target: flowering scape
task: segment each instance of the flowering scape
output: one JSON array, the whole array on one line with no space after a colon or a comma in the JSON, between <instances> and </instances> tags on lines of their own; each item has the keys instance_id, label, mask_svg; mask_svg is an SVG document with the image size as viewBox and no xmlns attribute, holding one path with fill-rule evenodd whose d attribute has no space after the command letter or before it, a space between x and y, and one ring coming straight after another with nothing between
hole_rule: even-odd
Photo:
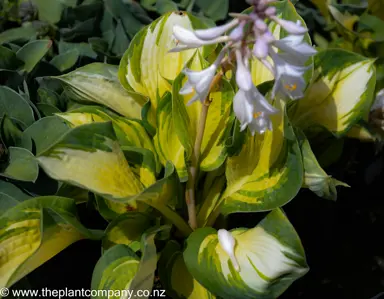
<instances>
[{"instance_id":1,"label":"flowering scape","mask_svg":"<svg viewBox=\"0 0 384 299\"><path fill-rule=\"evenodd\" d=\"M266 130L272 130L272 123L269 116L278 112L258 90L253 84L249 66L250 60L254 57L262 62L271 72L275 79L271 95L272 100L276 96L295 100L302 97L306 84L303 76L307 69L306 63L308 59L316 53L315 49L304 41L304 35L308 30L301 25L300 21L294 22L277 18L275 7L269 5L275 0L247 0L249 4L253 6L253 11L249 14L231 14L235 18L226 24L212 28L192 31L177 25L173 26L173 34L178 43L177 47L170 51L175 52L217 43L225 43L225 45L212 65L201 71L183 70L188 80L179 93L183 95L195 92L195 94L188 104L198 100L204 102L208 95L217 70L222 65L234 56L237 64L236 75L236 82L239 88L233 100L233 107L236 117L240 122L242 131L248 126L253 136L256 132L263 134ZM288 36L280 40L276 40L268 27L266 20L275 22L288 32ZM268 57L272 59L273 65L268 61ZM230 30L229 36L224 34ZM230 53L226 58L225 53Z\"/></svg>"}]
</instances>

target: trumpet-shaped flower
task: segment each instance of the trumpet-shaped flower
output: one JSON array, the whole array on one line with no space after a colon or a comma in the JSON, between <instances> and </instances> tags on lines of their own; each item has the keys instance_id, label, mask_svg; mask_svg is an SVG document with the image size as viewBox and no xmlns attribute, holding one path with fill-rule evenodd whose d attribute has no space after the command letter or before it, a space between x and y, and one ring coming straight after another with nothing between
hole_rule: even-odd
<instances>
[{"instance_id":1,"label":"trumpet-shaped flower","mask_svg":"<svg viewBox=\"0 0 384 299\"><path fill-rule=\"evenodd\" d=\"M279 93L289 97L294 100L303 97L304 90L306 86L306 83L303 77L308 67L291 63L292 59L289 55L277 54L271 51L271 56L273 60L274 64L275 78L275 82L274 86L272 90L272 97Z\"/></svg>"},{"instance_id":2,"label":"trumpet-shaped flower","mask_svg":"<svg viewBox=\"0 0 384 299\"><path fill-rule=\"evenodd\" d=\"M304 81L303 77L308 68L304 65L309 58L318 52L308 44L304 42L304 35L291 35L278 41L277 40L272 42L273 46L279 48L282 52L277 53L272 49L270 49L270 55L274 63L274 69L275 83L272 92L273 98L278 92L294 100L303 97L304 90L306 86L305 79Z\"/></svg>"},{"instance_id":3,"label":"trumpet-shaped flower","mask_svg":"<svg viewBox=\"0 0 384 299\"><path fill-rule=\"evenodd\" d=\"M192 98L187 104L187 106L198 100L203 102L209 93L212 81L224 55L224 51L222 51L217 58L213 64L207 68L200 71L195 71L188 69L183 70L183 73L187 76L188 80L180 90L179 93L183 95L189 94L195 91L195 94Z\"/></svg>"},{"instance_id":4,"label":"trumpet-shaped flower","mask_svg":"<svg viewBox=\"0 0 384 299\"><path fill-rule=\"evenodd\" d=\"M289 55L294 59L300 64L305 64L308 58L316 54L317 52L315 49L304 41L304 35L291 35L282 39L274 41L273 45L280 49L282 51Z\"/></svg>"},{"instance_id":5,"label":"trumpet-shaped flower","mask_svg":"<svg viewBox=\"0 0 384 299\"><path fill-rule=\"evenodd\" d=\"M219 229L218 232L218 237L219 243L221 247L228 255L236 271L240 272L240 267L238 262L235 256L235 249L236 241L235 239L230 232L224 229Z\"/></svg>"},{"instance_id":6,"label":"trumpet-shaped flower","mask_svg":"<svg viewBox=\"0 0 384 299\"><path fill-rule=\"evenodd\" d=\"M241 125L240 130L242 131L248 126L253 136L256 132L263 133L268 130L272 130L272 124L268 116L278 112L278 110L271 106L261 93L257 89L254 85L249 91L241 89L235 95L233 103L233 107L235 114Z\"/></svg>"}]
</instances>

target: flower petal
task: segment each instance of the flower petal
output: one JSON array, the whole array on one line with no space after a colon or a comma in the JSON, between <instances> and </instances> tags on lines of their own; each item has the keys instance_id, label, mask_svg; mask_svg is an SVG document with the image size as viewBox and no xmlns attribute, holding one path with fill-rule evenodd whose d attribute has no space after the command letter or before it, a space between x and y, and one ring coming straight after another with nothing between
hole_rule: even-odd
<instances>
[{"instance_id":1,"label":"flower petal","mask_svg":"<svg viewBox=\"0 0 384 299\"><path fill-rule=\"evenodd\" d=\"M179 25L174 25L173 28L173 34L177 41L188 46L194 46L199 47L202 43L202 41L198 38L196 36L193 31L187 29Z\"/></svg>"},{"instance_id":2,"label":"flower petal","mask_svg":"<svg viewBox=\"0 0 384 299\"><path fill-rule=\"evenodd\" d=\"M259 91L255 87L253 91L252 98L254 105L255 110L257 110L253 112L261 112L269 114L274 114L278 112L278 110L271 105Z\"/></svg>"},{"instance_id":3,"label":"flower petal","mask_svg":"<svg viewBox=\"0 0 384 299\"><path fill-rule=\"evenodd\" d=\"M188 81L190 81L192 85L196 85L201 79L209 74L209 68L201 71L194 71L187 68L183 70L183 73L188 77Z\"/></svg>"},{"instance_id":4,"label":"flower petal","mask_svg":"<svg viewBox=\"0 0 384 299\"><path fill-rule=\"evenodd\" d=\"M173 34L177 41L182 44L188 47L184 49L196 48L204 45L215 44L228 41L229 37L225 36L221 36L211 40L203 40L199 38L195 35L194 31L189 30L179 25L174 25L173 28ZM171 52L176 52L182 47L177 47L173 49L171 49Z\"/></svg>"},{"instance_id":5,"label":"flower petal","mask_svg":"<svg viewBox=\"0 0 384 299\"><path fill-rule=\"evenodd\" d=\"M296 23L291 21L280 19L277 17L274 16L270 18L282 27L288 32L291 34L296 35L301 35L305 34L308 30L308 29L302 26L301 27L300 21L296 22Z\"/></svg>"},{"instance_id":6,"label":"flower petal","mask_svg":"<svg viewBox=\"0 0 384 299\"><path fill-rule=\"evenodd\" d=\"M239 24L239 20L237 19L233 19L232 21L226 24L219 26L211 28L205 29L195 30L194 32L196 36L200 39L205 40L211 40L216 38L222 35L229 30Z\"/></svg>"},{"instance_id":7,"label":"flower petal","mask_svg":"<svg viewBox=\"0 0 384 299\"><path fill-rule=\"evenodd\" d=\"M179 91L179 94L184 95L186 95L191 93L195 90L194 89L190 82L188 80Z\"/></svg>"},{"instance_id":8,"label":"flower petal","mask_svg":"<svg viewBox=\"0 0 384 299\"><path fill-rule=\"evenodd\" d=\"M273 43L274 45L275 46L281 50L286 52L292 55L296 55L300 57L304 56L304 60L311 56L315 55L317 52L314 48L305 42L303 42L303 40L304 36L296 35L297 36L291 35L281 40L277 40Z\"/></svg>"},{"instance_id":9,"label":"flower petal","mask_svg":"<svg viewBox=\"0 0 384 299\"><path fill-rule=\"evenodd\" d=\"M250 130L252 135L254 135L256 131L257 132L260 134L262 134L266 132L268 130L272 131L273 127L272 122L268 116L268 115L262 113L261 115L253 119L253 120L248 126Z\"/></svg>"},{"instance_id":10,"label":"flower petal","mask_svg":"<svg viewBox=\"0 0 384 299\"><path fill-rule=\"evenodd\" d=\"M291 76L287 75L283 75L277 79L275 83L274 89L275 93L280 91L283 95L285 95L294 100L301 98L304 96L304 90L306 86L306 84L305 80L301 77Z\"/></svg>"},{"instance_id":11,"label":"flower petal","mask_svg":"<svg viewBox=\"0 0 384 299\"><path fill-rule=\"evenodd\" d=\"M285 44L290 46L291 47L297 45L298 45L304 41L304 35L288 35L288 36L282 39L278 40L276 40L276 44Z\"/></svg>"},{"instance_id":12,"label":"flower petal","mask_svg":"<svg viewBox=\"0 0 384 299\"><path fill-rule=\"evenodd\" d=\"M200 100L200 97L198 93L196 93L187 103L186 105L189 106L198 100Z\"/></svg>"},{"instance_id":13,"label":"flower petal","mask_svg":"<svg viewBox=\"0 0 384 299\"><path fill-rule=\"evenodd\" d=\"M196 91L200 94L205 94L208 92L209 92L210 87L213 77L213 73L212 76L210 76L202 77L201 79L195 86Z\"/></svg>"},{"instance_id":14,"label":"flower petal","mask_svg":"<svg viewBox=\"0 0 384 299\"><path fill-rule=\"evenodd\" d=\"M233 107L236 117L240 122L242 126L242 130L252 121L253 115L253 108L251 104L247 99L247 92L245 91L240 89L236 94L233 101Z\"/></svg>"}]
</instances>

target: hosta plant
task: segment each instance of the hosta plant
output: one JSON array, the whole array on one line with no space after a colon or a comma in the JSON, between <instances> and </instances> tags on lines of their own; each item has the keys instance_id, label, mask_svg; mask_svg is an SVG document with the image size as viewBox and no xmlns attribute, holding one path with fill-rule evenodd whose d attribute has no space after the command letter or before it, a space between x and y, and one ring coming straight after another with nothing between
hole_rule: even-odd
<instances>
[{"instance_id":1,"label":"hosta plant","mask_svg":"<svg viewBox=\"0 0 384 299\"><path fill-rule=\"evenodd\" d=\"M374 96L376 79L373 59L340 49L321 50L313 47L304 22L290 1L247 0L250 8L240 14L231 14L232 20L220 26L208 28L206 22L186 12L168 12L138 32L132 40L118 66L96 62L59 75L39 78L38 107L29 98L26 86L18 92L8 87L0 86L1 134L3 146L0 191L1 231L0 287L9 287L72 243L85 238L102 240L102 256L95 266L91 286L94 290L152 290L155 276L160 277L161 284L171 298L276 298L310 269L299 237L283 210L283 206L295 198L301 188L308 188L321 197L335 200L337 195L336 187L349 185L329 176L324 170L313 149L325 134L341 141L355 125L367 120ZM87 229L77 217L76 205L85 202L92 203L109 224L105 231ZM225 217L234 213L252 213L269 212L256 227L230 229ZM42 175L59 185L56 191L40 196L30 188L32 182L38 182ZM21 62L20 70L28 74L37 60L26 60L27 53L13 55L9 56ZM46 113L37 120L35 115L43 109Z\"/></svg>"}]
</instances>

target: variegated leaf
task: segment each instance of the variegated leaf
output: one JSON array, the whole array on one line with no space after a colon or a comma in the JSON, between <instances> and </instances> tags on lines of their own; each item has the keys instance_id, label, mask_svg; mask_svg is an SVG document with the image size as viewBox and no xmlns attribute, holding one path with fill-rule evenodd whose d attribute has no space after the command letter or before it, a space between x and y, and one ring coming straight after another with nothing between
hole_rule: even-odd
<instances>
[{"instance_id":1,"label":"variegated leaf","mask_svg":"<svg viewBox=\"0 0 384 299\"><path fill-rule=\"evenodd\" d=\"M217 231L212 228L201 228L193 232L187 241L187 247L184 253L184 260L188 270L199 283L215 295L222 298L246 299L267 298L277 298L289 287L292 282L306 274L308 270L304 250L299 238L292 225L280 209L276 209L272 212L254 228L250 229L241 228L230 231L235 240L233 256L229 255L219 242ZM239 267L236 271L233 258Z\"/></svg>"},{"instance_id":2,"label":"variegated leaf","mask_svg":"<svg viewBox=\"0 0 384 299\"><path fill-rule=\"evenodd\" d=\"M365 120L368 114L374 98L374 93L376 78L374 64L374 60L366 58L354 53L338 49L320 51L315 57L315 72L312 83L308 88L303 99L297 101L289 112L290 118L293 123L304 131L318 127L324 128L338 136L344 135L356 124L361 120Z\"/></svg>"}]
</instances>

